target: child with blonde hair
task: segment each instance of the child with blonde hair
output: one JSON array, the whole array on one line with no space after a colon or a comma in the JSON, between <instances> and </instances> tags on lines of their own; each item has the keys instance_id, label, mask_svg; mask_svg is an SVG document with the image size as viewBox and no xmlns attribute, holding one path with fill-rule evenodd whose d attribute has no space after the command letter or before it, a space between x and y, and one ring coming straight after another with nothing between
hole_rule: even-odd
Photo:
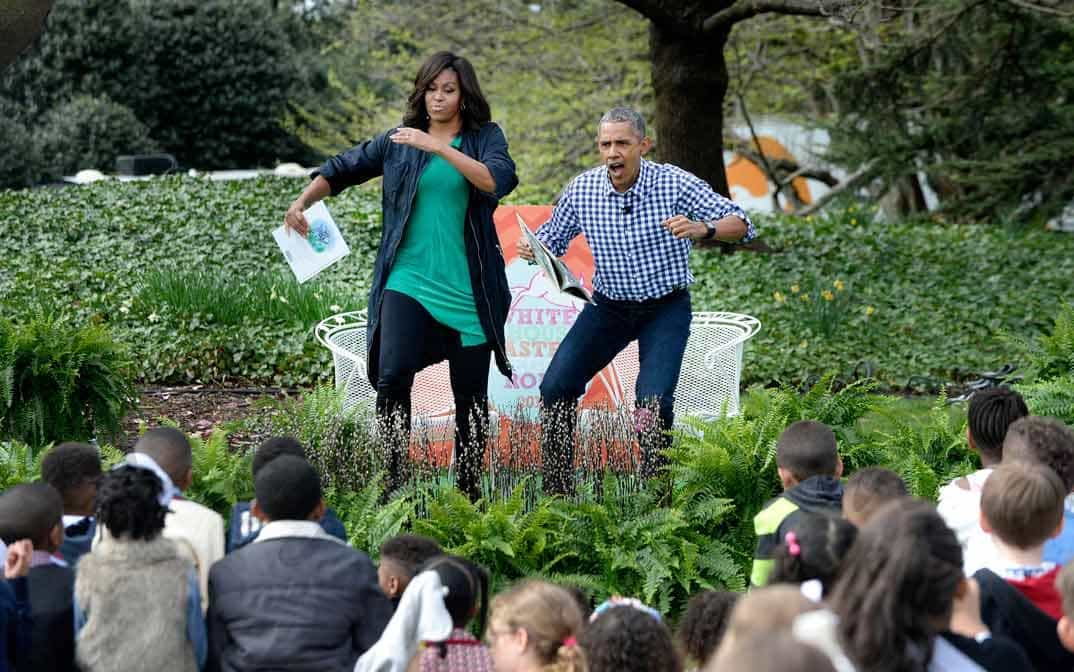
<instances>
[{"instance_id":1,"label":"child with blonde hair","mask_svg":"<svg viewBox=\"0 0 1074 672\"><path fill-rule=\"evenodd\" d=\"M490 621L486 637L496 672L586 672L585 658L577 642L584 620L578 602L567 590L546 582L530 580L520 583L493 599Z\"/></svg>"}]
</instances>

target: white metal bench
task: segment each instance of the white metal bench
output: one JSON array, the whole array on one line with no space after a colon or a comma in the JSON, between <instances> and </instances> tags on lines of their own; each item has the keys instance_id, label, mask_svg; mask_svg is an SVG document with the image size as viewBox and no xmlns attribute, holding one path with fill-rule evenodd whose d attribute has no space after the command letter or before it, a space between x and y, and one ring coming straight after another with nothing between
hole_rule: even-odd
<instances>
[{"instance_id":1,"label":"white metal bench","mask_svg":"<svg viewBox=\"0 0 1074 672\"><path fill-rule=\"evenodd\" d=\"M694 312L673 408L677 418L688 416L704 418L718 417L725 411L730 416L739 412L739 392L744 344L762 327L757 319L747 315L724 312ZM371 402L376 396L366 377L366 337L367 315L364 310L330 316L315 327L316 339L333 353L336 386L344 395L344 409L351 409ZM412 393L412 415L414 423L424 423L425 427L453 428L454 408L449 379L448 363L444 361L428 367L417 374ZM639 371L638 346L635 340L612 361L621 381L624 395L621 401L623 406L634 405L634 384ZM509 414L512 409L494 409L493 412Z\"/></svg>"}]
</instances>

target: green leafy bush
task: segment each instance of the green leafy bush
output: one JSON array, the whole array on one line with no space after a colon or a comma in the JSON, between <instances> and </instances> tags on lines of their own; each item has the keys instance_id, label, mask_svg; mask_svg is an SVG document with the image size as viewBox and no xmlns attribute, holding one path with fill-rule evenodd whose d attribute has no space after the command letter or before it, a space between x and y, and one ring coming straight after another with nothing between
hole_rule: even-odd
<instances>
[{"instance_id":1,"label":"green leafy bush","mask_svg":"<svg viewBox=\"0 0 1074 672\"><path fill-rule=\"evenodd\" d=\"M115 435L126 412L132 405L134 394L131 373L131 363L127 349L115 341L106 327L93 324L80 325L66 316L40 315L17 326L0 320L0 352L7 353L0 361L0 383L7 383L0 397L7 404L0 408L0 427L4 435L35 446L66 440L86 440L96 435Z\"/></svg>"},{"instance_id":2,"label":"green leafy bush","mask_svg":"<svg viewBox=\"0 0 1074 672\"><path fill-rule=\"evenodd\" d=\"M147 128L129 108L114 102L106 96L79 95L51 110L44 117L39 141L47 172L52 176L72 175L83 169L93 168L106 172L113 172L116 157L125 154L149 153L158 149Z\"/></svg>"},{"instance_id":3,"label":"green leafy bush","mask_svg":"<svg viewBox=\"0 0 1074 672\"><path fill-rule=\"evenodd\" d=\"M44 170L41 152L37 140L30 129L20 120L14 119L3 113L5 107L0 104L0 144L5 150L5 160L0 163L0 188L20 188L30 186L38 182Z\"/></svg>"},{"instance_id":4,"label":"green leafy bush","mask_svg":"<svg viewBox=\"0 0 1074 672\"><path fill-rule=\"evenodd\" d=\"M221 0L57 0L42 38L1 75L0 90L20 121L29 124L41 114L57 113L65 101L80 95L105 96L132 111L164 149L174 154L182 164L203 168L246 167L271 164L281 159L308 161L311 153L280 124L291 99L307 93L317 61L308 50L313 48L308 25L292 11L274 12L269 3L246 3Z\"/></svg>"}]
</instances>

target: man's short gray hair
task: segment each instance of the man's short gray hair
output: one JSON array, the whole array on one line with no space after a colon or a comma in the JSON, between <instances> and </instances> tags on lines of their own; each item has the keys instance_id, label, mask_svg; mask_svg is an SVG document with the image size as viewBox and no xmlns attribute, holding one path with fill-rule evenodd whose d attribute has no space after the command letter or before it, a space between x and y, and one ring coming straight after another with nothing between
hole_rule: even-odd
<instances>
[{"instance_id":1,"label":"man's short gray hair","mask_svg":"<svg viewBox=\"0 0 1074 672\"><path fill-rule=\"evenodd\" d=\"M633 109L624 107L616 107L606 112L601 118L598 127L598 136L601 126L606 123L630 123L633 128L640 138L644 138L646 134L645 122L643 116Z\"/></svg>"}]
</instances>

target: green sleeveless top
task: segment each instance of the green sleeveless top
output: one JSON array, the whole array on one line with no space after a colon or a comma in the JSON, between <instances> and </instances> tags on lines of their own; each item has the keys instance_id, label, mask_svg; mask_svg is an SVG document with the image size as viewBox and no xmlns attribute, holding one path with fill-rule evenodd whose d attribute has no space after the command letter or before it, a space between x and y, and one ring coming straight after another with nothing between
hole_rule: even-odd
<instances>
[{"instance_id":1,"label":"green sleeveless top","mask_svg":"<svg viewBox=\"0 0 1074 672\"><path fill-rule=\"evenodd\" d=\"M420 176L410 216L385 288L406 294L420 303L438 322L460 333L463 347L478 345L487 342L475 305L465 244L464 231L470 186L460 172L444 158L433 155ZM462 138L456 137L450 145L456 148L460 146Z\"/></svg>"}]
</instances>

